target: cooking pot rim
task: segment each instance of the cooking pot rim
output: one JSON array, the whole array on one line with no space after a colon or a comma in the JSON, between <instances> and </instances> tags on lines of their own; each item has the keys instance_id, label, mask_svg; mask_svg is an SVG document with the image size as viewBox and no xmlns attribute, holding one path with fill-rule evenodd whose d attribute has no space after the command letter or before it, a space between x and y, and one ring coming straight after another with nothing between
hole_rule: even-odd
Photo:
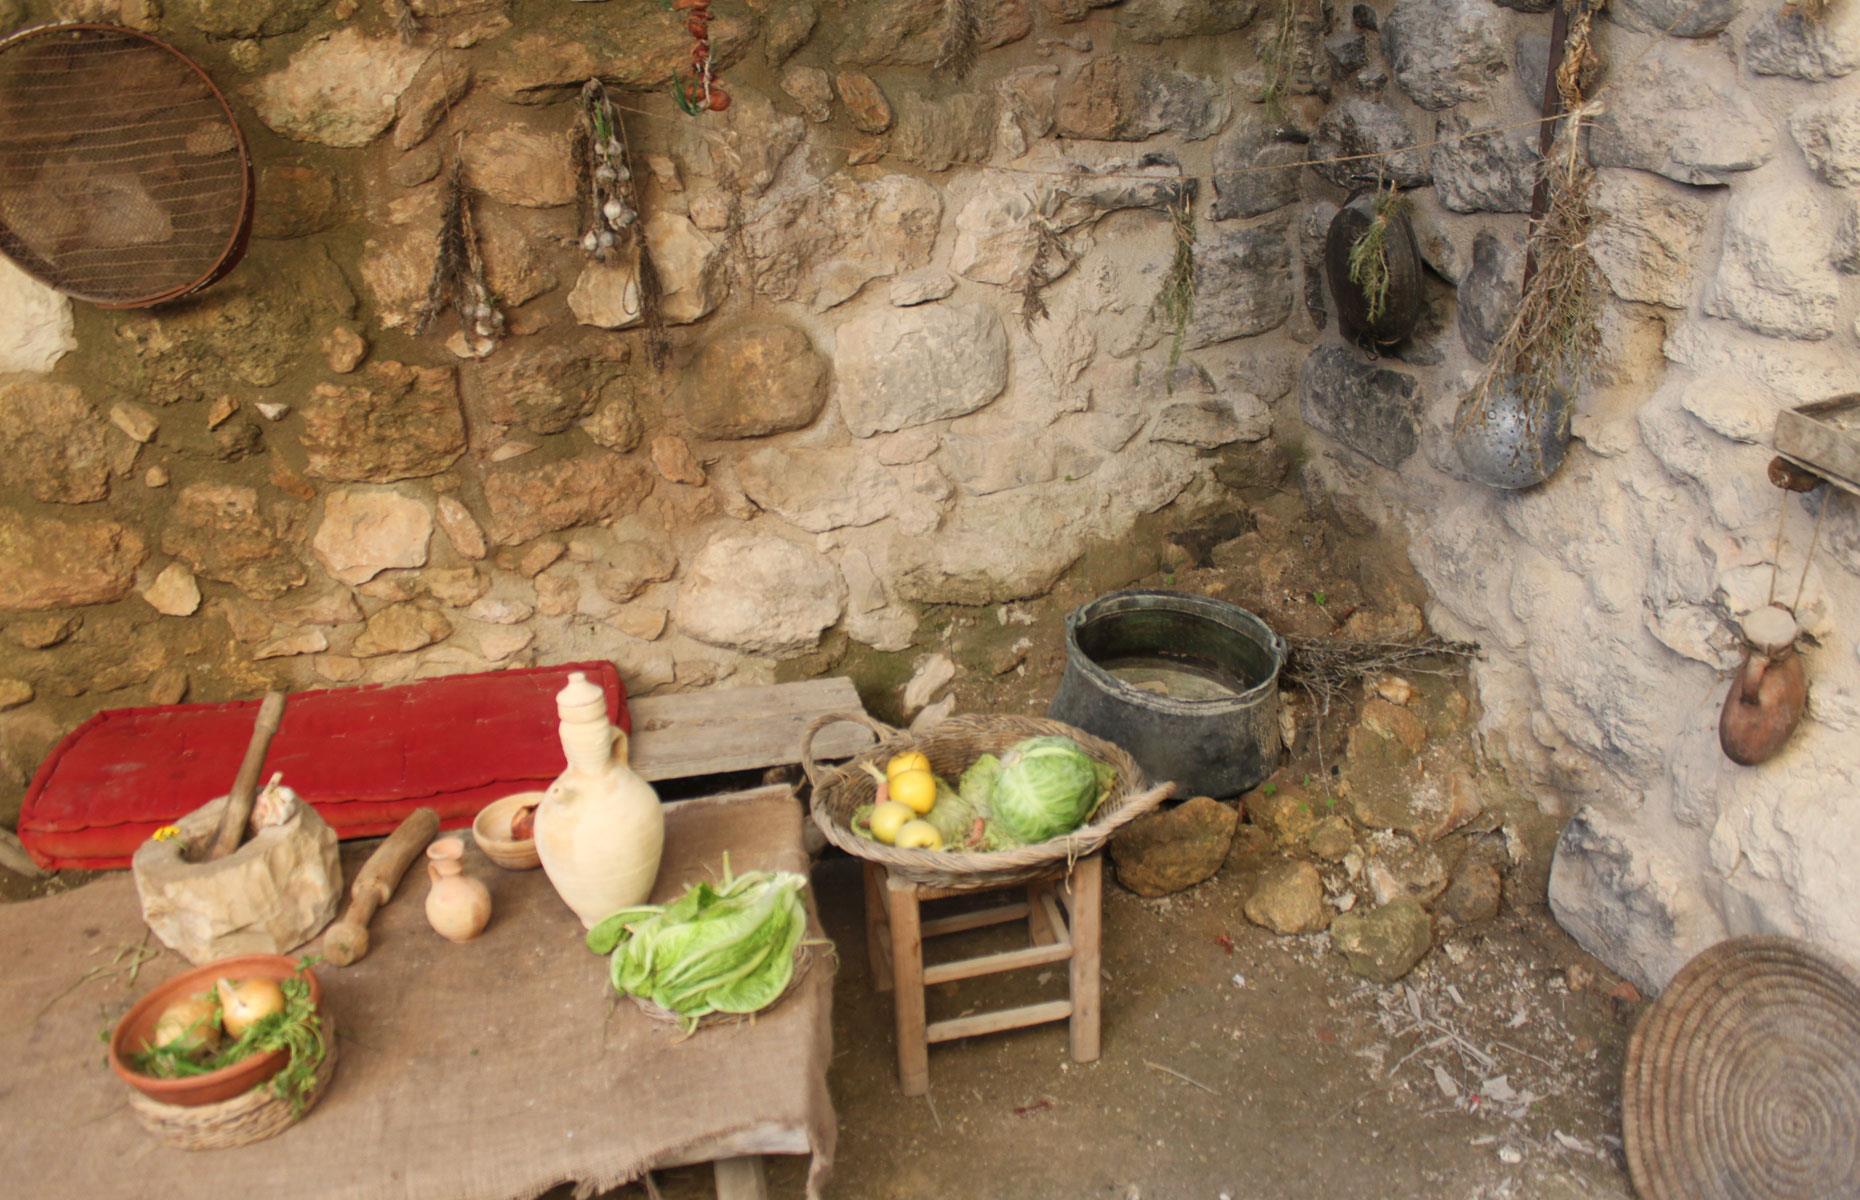
<instances>
[{"instance_id":1,"label":"cooking pot rim","mask_svg":"<svg viewBox=\"0 0 1860 1200\"><path fill-rule=\"evenodd\" d=\"M1230 602L1176 590L1140 588L1107 593L1073 609L1065 619L1067 670L1076 669L1097 685L1118 696L1132 699L1158 710L1189 715L1209 715L1227 709L1244 709L1256 705L1261 697L1275 691L1289 650L1285 639L1256 614ZM1263 680L1231 697L1211 699L1183 699L1139 688L1116 677L1085 653L1077 640L1080 628L1094 620L1140 609L1139 600L1168 602L1164 607L1218 624L1237 635L1250 638L1271 656L1271 669Z\"/></svg>"}]
</instances>

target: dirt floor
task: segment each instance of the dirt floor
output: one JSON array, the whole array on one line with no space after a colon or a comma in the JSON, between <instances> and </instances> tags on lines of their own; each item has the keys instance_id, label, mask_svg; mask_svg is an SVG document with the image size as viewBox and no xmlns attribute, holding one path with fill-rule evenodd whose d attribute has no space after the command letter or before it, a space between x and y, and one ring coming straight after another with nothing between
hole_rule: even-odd
<instances>
[{"instance_id":1,"label":"dirt floor","mask_svg":"<svg viewBox=\"0 0 1860 1200\"><path fill-rule=\"evenodd\" d=\"M1434 769L1444 760L1472 772L1488 811L1455 839L1502 838L1510 853L1500 916L1441 938L1410 975L1388 987L1355 976L1324 934L1278 937L1242 915L1261 866L1282 856L1249 821L1219 874L1175 896L1144 900L1106 878L1102 1059L1089 1065L1069 1062L1064 1026L1019 1031L932 1049L930 1097L905 1100L896 1089L890 996L877 992L863 950L859 864L836 853L822 859L813 878L828 930L840 948L831 1085L842 1129L830 1196L840 1200L1204 1200L1630 1197L1620 1155L1618 1091L1623 1052L1641 999L1558 930L1543 901L1549 854L1560 820L1554 805L1521 793L1480 756L1463 673L1412 673ZM1268 616L1276 628L1309 636L1395 637L1416 634L1418 592L1392 547L1355 543L1281 493L1238 519L1089 565L1041 603L945 613L942 647L963 669L955 688L959 710L1043 712L1063 666L1063 613L1106 588L1136 583L1218 594ZM1319 723L1308 701L1280 780L1301 782L1327 811L1357 789L1398 788L1413 772L1353 751L1361 686ZM930 1019L1064 996L1064 967L932 989ZM1012 947L1026 934L1006 927L933 942L932 960ZM667 1200L710 1195L708 1172L682 1169L656 1179ZM795 1163L772 1163L772 1195L800 1197L803 1177ZM897 720L895 690L868 695L871 710ZM1362 885L1323 865L1332 898ZM1379 836L1357 829L1359 844L1374 854Z\"/></svg>"},{"instance_id":2,"label":"dirt floor","mask_svg":"<svg viewBox=\"0 0 1860 1200\"><path fill-rule=\"evenodd\" d=\"M831 936L845 949L835 991L835 1056L830 1080L842 1131L830 1196L847 1200L1085 1200L1250 1200L1420 1197L1477 1200L1631 1196L1619 1159L1617 1085L1634 1007L1605 995L1605 973L1558 930L1540 904L1514 905L1496 924L1437 950L1401 984L1384 988L1353 977L1322 935L1279 939L1240 916L1241 888L1224 875L1178 896L1146 902L1112 885L1106 889L1103 1057L1092 1065L1071 1064L1062 1025L935 1048L929 1098L906 1100L896 1091L889 997L875 992L863 954L857 864L834 857L814 877ZM931 1017L1063 995L1061 971L1023 987L945 987L932 993ZM667 1200L707 1196L708 1174L690 1169L658 1177ZM770 1175L774 1197L801 1196L801 1172L778 1160ZM968 935L963 951L1002 948L987 935Z\"/></svg>"}]
</instances>

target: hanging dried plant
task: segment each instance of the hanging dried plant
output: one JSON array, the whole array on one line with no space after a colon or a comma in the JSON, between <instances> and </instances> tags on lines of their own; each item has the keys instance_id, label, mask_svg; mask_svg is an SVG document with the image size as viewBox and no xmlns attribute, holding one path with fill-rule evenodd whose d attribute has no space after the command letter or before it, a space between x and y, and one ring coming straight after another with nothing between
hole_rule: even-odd
<instances>
[{"instance_id":1,"label":"hanging dried plant","mask_svg":"<svg viewBox=\"0 0 1860 1200\"><path fill-rule=\"evenodd\" d=\"M981 26L980 0L943 0L943 21L937 56L933 64L933 71L947 74L956 82L963 82L972 71L979 53Z\"/></svg>"},{"instance_id":2,"label":"hanging dried plant","mask_svg":"<svg viewBox=\"0 0 1860 1200\"><path fill-rule=\"evenodd\" d=\"M1183 346L1188 325L1192 319L1195 295L1194 250L1196 235L1193 213L1193 205L1197 189L1193 180L1185 180L1179 185L1169 206L1173 245L1173 254L1170 266L1153 305L1153 310L1172 331L1168 377L1172 380Z\"/></svg>"},{"instance_id":3,"label":"hanging dried plant","mask_svg":"<svg viewBox=\"0 0 1860 1200\"><path fill-rule=\"evenodd\" d=\"M503 332L505 321L486 279L461 162L455 156L446 178L436 260L425 300L416 315L414 332L422 335L445 308L451 307L459 316L460 330L468 344L479 354L488 353Z\"/></svg>"},{"instance_id":4,"label":"hanging dried plant","mask_svg":"<svg viewBox=\"0 0 1860 1200\"><path fill-rule=\"evenodd\" d=\"M409 0L385 0L399 38L403 44L412 45L423 30L418 19L412 10Z\"/></svg>"},{"instance_id":5,"label":"hanging dried plant","mask_svg":"<svg viewBox=\"0 0 1860 1200\"><path fill-rule=\"evenodd\" d=\"M1063 189L1047 189L1036 204L1031 226L1034 239L1032 251L1010 282L1021 299L1019 314L1024 327L1030 329L1034 321L1050 315L1040 293L1043 288L1066 273L1073 266L1074 259L1060 236L1060 230L1056 223L1060 209L1068 197Z\"/></svg>"},{"instance_id":6,"label":"hanging dried plant","mask_svg":"<svg viewBox=\"0 0 1860 1200\"><path fill-rule=\"evenodd\" d=\"M1373 218L1352 245L1348 257L1349 280L1361 290L1366 303L1366 318L1371 325L1377 322L1386 310L1388 297L1393 278L1388 256L1388 236L1393 221L1408 210L1409 202L1391 182L1379 186L1373 203Z\"/></svg>"},{"instance_id":7,"label":"hanging dried plant","mask_svg":"<svg viewBox=\"0 0 1860 1200\"><path fill-rule=\"evenodd\" d=\"M1269 115L1277 119L1283 115L1282 102L1288 91L1293 64L1299 0L1281 0L1270 37L1260 46L1259 56L1268 71L1267 85L1261 98Z\"/></svg>"},{"instance_id":8,"label":"hanging dried plant","mask_svg":"<svg viewBox=\"0 0 1860 1200\"><path fill-rule=\"evenodd\" d=\"M633 158L625 127L601 80L593 79L583 85L574 141L580 211L581 249L593 260L604 263L630 258L634 262L640 314L646 331L648 352L655 368L662 370L670 353L661 311L662 291L644 232Z\"/></svg>"},{"instance_id":9,"label":"hanging dried plant","mask_svg":"<svg viewBox=\"0 0 1860 1200\"><path fill-rule=\"evenodd\" d=\"M1019 314L1025 328L1031 328L1035 320L1046 318L1049 314L1041 294L1044 287L1066 273L1073 264L1073 258L1056 231L1044 216L1035 216L1033 227L1035 242L1033 251L1012 282L1021 299Z\"/></svg>"},{"instance_id":10,"label":"hanging dried plant","mask_svg":"<svg viewBox=\"0 0 1860 1200\"><path fill-rule=\"evenodd\" d=\"M1582 127L1590 111L1582 92L1582 81L1592 76L1595 59L1591 38L1592 10L1584 6L1573 14L1556 84L1567 120L1552 153L1542 162L1544 203L1527 239L1527 276L1516 314L1495 345L1488 368L1456 424L1456 435L1465 435L1471 426L1491 420L1496 406L1518 405L1528 426L1540 432L1565 426L1570 391L1588 376L1600 339L1601 285L1587 242L1599 218L1592 202L1593 172L1582 150ZM1537 469L1550 468L1537 441L1527 447Z\"/></svg>"}]
</instances>

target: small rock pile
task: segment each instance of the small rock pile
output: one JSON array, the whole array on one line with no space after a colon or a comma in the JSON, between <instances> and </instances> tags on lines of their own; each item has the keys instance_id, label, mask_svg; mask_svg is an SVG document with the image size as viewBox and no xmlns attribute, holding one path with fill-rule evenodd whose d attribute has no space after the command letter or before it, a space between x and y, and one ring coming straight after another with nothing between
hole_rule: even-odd
<instances>
[{"instance_id":1,"label":"small rock pile","mask_svg":"<svg viewBox=\"0 0 1860 1200\"><path fill-rule=\"evenodd\" d=\"M1501 909L1504 879L1514 864L1502 812L1487 804L1468 762L1469 707L1463 694L1447 680L1424 689L1396 676L1367 681L1360 713L1343 738L1343 760L1325 773L1315 750L1327 731L1304 737L1299 758L1235 805L1201 797L1137 820L1111 843L1118 882L1140 896L1157 897L1186 889L1226 869L1242 881L1245 919L1280 936L1328 933L1330 942L1356 974L1386 984L1402 978L1442 939L1493 920Z\"/></svg>"}]
</instances>

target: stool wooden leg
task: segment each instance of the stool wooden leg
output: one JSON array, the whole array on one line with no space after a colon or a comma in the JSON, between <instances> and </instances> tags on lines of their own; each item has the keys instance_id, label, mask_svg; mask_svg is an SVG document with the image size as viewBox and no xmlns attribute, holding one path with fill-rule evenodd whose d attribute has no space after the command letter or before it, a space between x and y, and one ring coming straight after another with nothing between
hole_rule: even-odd
<instances>
[{"instance_id":1,"label":"stool wooden leg","mask_svg":"<svg viewBox=\"0 0 1860 1200\"><path fill-rule=\"evenodd\" d=\"M759 1155L716 1160L713 1168L718 1200L768 1200L769 1196L763 1162Z\"/></svg>"},{"instance_id":2,"label":"stool wooden leg","mask_svg":"<svg viewBox=\"0 0 1860 1200\"><path fill-rule=\"evenodd\" d=\"M866 943L870 968L876 990L881 992L890 991L893 985L891 962L884 945L887 903L884 888L884 868L869 861L864 863L864 908Z\"/></svg>"},{"instance_id":3,"label":"stool wooden leg","mask_svg":"<svg viewBox=\"0 0 1860 1200\"><path fill-rule=\"evenodd\" d=\"M1077 862L1069 880L1071 902L1069 906L1070 927L1073 949L1070 965L1070 987L1072 1010L1070 1021L1070 1049L1074 1062L1096 1061L1100 1053L1100 975L1102 854L1094 854Z\"/></svg>"},{"instance_id":4,"label":"stool wooden leg","mask_svg":"<svg viewBox=\"0 0 1860 1200\"><path fill-rule=\"evenodd\" d=\"M1028 884L1026 890L1028 909L1029 943L1036 946L1053 944L1058 941L1058 934L1051 924L1041 900L1051 889L1050 882L1043 880Z\"/></svg>"},{"instance_id":5,"label":"stool wooden leg","mask_svg":"<svg viewBox=\"0 0 1860 1200\"><path fill-rule=\"evenodd\" d=\"M919 900L914 884L887 876L885 887L890 933L900 1091L907 1096L919 1096L928 1093L928 1049Z\"/></svg>"}]
</instances>

